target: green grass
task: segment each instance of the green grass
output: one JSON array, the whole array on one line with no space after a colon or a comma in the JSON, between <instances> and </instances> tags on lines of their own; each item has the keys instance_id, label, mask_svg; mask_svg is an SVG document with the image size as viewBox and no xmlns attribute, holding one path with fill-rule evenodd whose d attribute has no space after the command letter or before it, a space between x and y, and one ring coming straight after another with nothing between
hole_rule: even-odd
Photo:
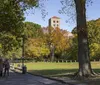
<instances>
[{"instance_id":1,"label":"green grass","mask_svg":"<svg viewBox=\"0 0 100 85\"><path fill-rule=\"evenodd\" d=\"M29 64L26 64L28 68L28 71L32 73L37 74L48 76L54 76L63 75L70 72L75 72L76 70L77 67L78 69L78 64L76 63L33 63L35 64L31 63L27 63Z\"/></svg>"},{"instance_id":2,"label":"green grass","mask_svg":"<svg viewBox=\"0 0 100 85\"><path fill-rule=\"evenodd\" d=\"M76 72L78 68L78 63L74 62L76 63L56 63L42 62L35 62L37 63L33 62L35 63L25 63L25 64L27 67L28 72L39 75L52 76L57 76L66 75L67 74ZM95 72L100 72L99 68L100 70L100 62L92 62L92 68L93 68Z\"/></svg>"},{"instance_id":3,"label":"green grass","mask_svg":"<svg viewBox=\"0 0 100 85\"><path fill-rule=\"evenodd\" d=\"M70 77L71 79L71 76L67 74L72 74L76 72L77 72L78 68L78 63L74 62L76 63L56 63L42 62L35 62L37 63L33 62L35 63L25 63L25 64L27 67L28 72L32 73L33 74L41 75L51 77L56 77L60 78L65 77ZM88 85L100 85L100 77L94 77L94 78L87 80L89 79L85 80L81 80L78 82L76 82L76 84L80 82L81 83L86 83ZM92 62L91 64L94 71L98 73L100 73L100 62ZM14 65L17 66L17 64ZM75 85L75 82L74 83Z\"/></svg>"}]
</instances>

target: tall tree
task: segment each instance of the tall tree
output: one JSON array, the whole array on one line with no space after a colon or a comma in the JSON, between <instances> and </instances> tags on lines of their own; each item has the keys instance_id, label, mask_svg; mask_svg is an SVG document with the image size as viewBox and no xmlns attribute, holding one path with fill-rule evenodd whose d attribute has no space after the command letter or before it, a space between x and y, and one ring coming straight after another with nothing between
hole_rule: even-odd
<instances>
[{"instance_id":1,"label":"tall tree","mask_svg":"<svg viewBox=\"0 0 100 85\"><path fill-rule=\"evenodd\" d=\"M96 19L98 20L92 20L87 22L88 34L89 48L90 54L90 58L91 60L96 59L98 60L100 55L99 51L100 47L100 19ZM77 27L75 27L72 31L72 33L76 35L77 33ZM71 50L75 51L75 49L73 49ZM73 42L75 43L75 39ZM74 43L73 46L75 47ZM76 44L78 44L77 41Z\"/></svg>"},{"instance_id":2,"label":"tall tree","mask_svg":"<svg viewBox=\"0 0 100 85\"><path fill-rule=\"evenodd\" d=\"M22 34L23 30L24 13L25 10L26 12L26 10L37 6L38 4L38 0L0 0L0 31L1 35L3 33L6 33L4 34L8 36L4 37L6 36L2 37L7 39L2 40L5 42L12 40L11 41L13 40L13 38L11 38L11 36L16 35L16 36L14 37L19 36ZM8 49L4 46L6 46L11 49L10 47L10 43L13 43L11 42L9 43L6 44L8 45L3 45L4 49L6 48L7 51ZM7 37L9 36L9 40ZM10 34L10 36L8 35ZM0 37L2 38L1 36Z\"/></svg>"},{"instance_id":3,"label":"tall tree","mask_svg":"<svg viewBox=\"0 0 100 85\"><path fill-rule=\"evenodd\" d=\"M96 19L98 20L92 20L88 22L87 21L88 33L88 38L89 42L90 54L92 60L95 59L99 60L100 52L99 53L100 47L100 19Z\"/></svg>"},{"instance_id":4,"label":"tall tree","mask_svg":"<svg viewBox=\"0 0 100 85\"><path fill-rule=\"evenodd\" d=\"M44 31L45 41L46 42L48 46L50 51L50 55L48 56L50 56L50 60L53 61L54 61L54 45L53 41L52 37L53 39L53 34L54 28L50 27L46 27L48 28L44 28L46 29L42 31Z\"/></svg>"},{"instance_id":5,"label":"tall tree","mask_svg":"<svg viewBox=\"0 0 100 85\"><path fill-rule=\"evenodd\" d=\"M55 27L55 29L52 34L53 34L52 38L55 49L55 54L58 55L58 58L61 58L63 53L67 50L66 49L70 48L69 47L69 42L70 38L68 36L68 32L65 30L61 29L57 27L56 29Z\"/></svg>"},{"instance_id":6,"label":"tall tree","mask_svg":"<svg viewBox=\"0 0 100 85\"><path fill-rule=\"evenodd\" d=\"M33 23L34 22L25 22L24 25L24 33L27 38L31 38L34 37L35 38L40 36L42 32L41 25ZM41 31L41 32L40 33L40 31Z\"/></svg>"},{"instance_id":7,"label":"tall tree","mask_svg":"<svg viewBox=\"0 0 100 85\"><path fill-rule=\"evenodd\" d=\"M66 30L63 30L57 27L58 28L47 27L49 28L46 28L44 32L45 39L48 46L50 50L50 55L51 61L54 61L55 57L57 58L61 58L63 52L64 53L66 50L67 49L69 48L69 42L68 44L69 40L68 33ZM47 30L47 33L45 33L46 32ZM56 53L56 57L55 55Z\"/></svg>"},{"instance_id":8,"label":"tall tree","mask_svg":"<svg viewBox=\"0 0 100 85\"><path fill-rule=\"evenodd\" d=\"M9 31L13 33L14 34L18 33L19 31L21 34L21 30L23 26L24 16L24 11L25 11L30 8L32 8L36 6L37 6L38 2L37 4L38 0L0 0L0 32L4 31L8 32Z\"/></svg>"},{"instance_id":9,"label":"tall tree","mask_svg":"<svg viewBox=\"0 0 100 85\"><path fill-rule=\"evenodd\" d=\"M44 56L48 56L49 54L50 53L48 48L46 44L45 46L45 43L43 39L41 38L28 38L27 42L26 40L25 48L27 48L25 51L26 56L28 57L39 58L43 58Z\"/></svg>"},{"instance_id":10,"label":"tall tree","mask_svg":"<svg viewBox=\"0 0 100 85\"><path fill-rule=\"evenodd\" d=\"M86 76L84 77L89 76L92 74L93 74L91 67L90 60L89 50L88 39L88 35L86 21L86 0L74 0L76 8L77 20L77 27L78 41L78 56L79 66L79 70L77 74L79 76Z\"/></svg>"},{"instance_id":11,"label":"tall tree","mask_svg":"<svg viewBox=\"0 0 100 85\"><path fill-rule=\"evenodd\" d=\"M11 55L8 55L14 52L16 49L17 51L19 47L20 49L19 43L16 39L16 36L15 36L10 33L7 33L4 32L0 33L0 39L1 49L0 49L1 51L0 55L4 56L5 57L11 57ZM18 53L17 52L17 54L18 54Z\"/></svg>"}]
</instances>

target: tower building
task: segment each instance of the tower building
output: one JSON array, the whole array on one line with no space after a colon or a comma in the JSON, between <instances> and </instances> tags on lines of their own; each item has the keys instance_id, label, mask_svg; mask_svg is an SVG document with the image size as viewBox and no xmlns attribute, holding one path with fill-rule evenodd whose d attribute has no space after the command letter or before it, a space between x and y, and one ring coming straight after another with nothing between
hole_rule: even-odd
<instances>
[{"instance_id":1,"label":"tower building","mask_svg":"<svg viewBox=\"0 0 100 85\"><path fill-rule=\"evenodd\" d=\"M55 16L54 16L53 17L49 19L49 26L50 26L54 28L59 27L60 29L60 18Z\"/></svg>"}]
</instances>

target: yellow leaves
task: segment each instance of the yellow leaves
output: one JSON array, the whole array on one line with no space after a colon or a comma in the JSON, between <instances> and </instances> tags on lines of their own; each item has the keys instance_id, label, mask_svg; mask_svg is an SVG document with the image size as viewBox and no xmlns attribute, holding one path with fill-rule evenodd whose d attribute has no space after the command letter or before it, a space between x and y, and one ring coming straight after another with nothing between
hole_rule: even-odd
<instances>
[{"instance_id":1,"label":"yellow leaves","mask_svg":"<svg viewBox=\"0 0 100 85\"><path fill-rule=\"evenodd\" d=\"M45 31L43 36L45 37L39 38L41 37L33 38L28 38L27 42L26 43L27 48L26 51L27 49L27 54L31 56L39 57L42 56L46 56L50 54L51 50L50 48L51 44L55 47L54 48L55 53L61 53L65 51L67 49L69 49L70 45L69 46L70 42L69 44L70 41L68 36L68 32L65 30L63 30L59 28L55 28L55 29L50 27L46 29L46 34Z\"/></svg>"},{"instance_id":2,"label":"yellow leaves","mask_svg":"<svg viewBox=\"0 0 100 85\"><path fill-rule=\"evenodd\" d=\"M29 38L27 42L26 43L26 49L27 47L26 51L27 55L34 57L41 57L45 55L45 56L49 54L50 52L45 43L44 44L44 40L41 38Z\"/></svg>"},{"instance_id":3,"label":"yellow leaves","mask_svg":"<svg viewBox=\"0 0 100 85\"><path fill-rule=\"evenodd\" d=\"M90 48L91 54L89 55L93 56L97 55L95 54L98 53L100 49L100 45L96 43L92 43L90 46Z\"/></svg>"},{"instance_id":4,"label":"yellow leaves","mask_svg":"<svg viewBox=\"0 0 100 85\"><path fill-rule=\"evenodd\" d=\"M69 39L67 35L68 35L68 32L65 30L59 29L61 28L56 28L54 29L49 27L48 29L49 33L47 37L48 41L54 45L55 49L57 52L61 52L68 48L69 46L69 42L68 44L69 40Z\"/></svg>"}]
</instances>

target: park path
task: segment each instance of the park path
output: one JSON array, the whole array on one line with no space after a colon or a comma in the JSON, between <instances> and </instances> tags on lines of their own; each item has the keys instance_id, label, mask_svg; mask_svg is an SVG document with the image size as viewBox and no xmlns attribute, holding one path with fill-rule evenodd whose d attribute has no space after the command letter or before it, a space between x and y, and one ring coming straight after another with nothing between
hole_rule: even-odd
<instances>
[{"instance_id":1,"label":"park path","mask_svg":"<svg viewBox=\"0 0 100 85\"><path fill-rule=\"evenodd\" d=\"M69 85L67 84L63 84L57 81L48 79L46 78L41 77L32 75L27 73L28 74L24 74L16 73L12 71L10 71L10 76L6 77L0 78L0 85Z\"/></svg>"}]
</instances>

